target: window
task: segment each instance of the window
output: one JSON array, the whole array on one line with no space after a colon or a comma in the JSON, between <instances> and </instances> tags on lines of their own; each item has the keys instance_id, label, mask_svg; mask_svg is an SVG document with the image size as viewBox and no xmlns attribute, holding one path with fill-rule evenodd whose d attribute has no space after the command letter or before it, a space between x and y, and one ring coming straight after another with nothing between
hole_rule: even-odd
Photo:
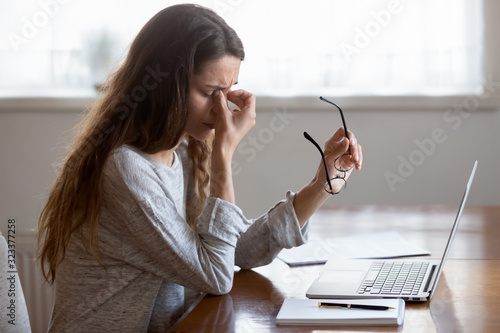
<instances>
[{"instance_id":1,"label":"window","mask_svg":"<svg viewBox=\"0 0 500 333\"><path fill-rule=\"evenodd\" d=\"M273 0L208 0L195 2L212 8L225 18L241 37L248 57L241 67L240 85L258 95L278 96L357 95L465 94L475 90L482 80L482 3L478 0L365 0L349 1L317 0L299 1ZM0 95L31 95L45 92L72 95L82 91L87 92L123 59L129 44L146 21L162 8L183 1L79 0L27 0L23 1L4 1L0 6L0 27L3 37L0 41Z\"/></svg>"}]
</instances>

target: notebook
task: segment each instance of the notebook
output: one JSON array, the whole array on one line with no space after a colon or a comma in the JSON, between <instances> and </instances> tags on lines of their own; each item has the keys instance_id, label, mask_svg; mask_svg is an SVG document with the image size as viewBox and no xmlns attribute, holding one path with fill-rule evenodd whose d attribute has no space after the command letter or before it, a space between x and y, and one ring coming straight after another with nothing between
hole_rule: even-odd
<instances>
[{"instance_id":1,"label":"notebook","mask_svg":"<svg viewBox=\"0 0 500 333\"><path fill-rule=\"evenodd\" d=\"M475 162L470 176L443 255L441 260L368 260L358 259L336 260L329 260L318 277L306 292L307 298L343 298L354 299L399 298L409 301L421 302L430 300L436 288L452 243L457 230L476 170L478 161Z\"/></svg>"},{"instance_id":2,"label":"notebook","mask_svg":"<svg viewBox=\"0 0 500 333\"><path fill-rule=\"evenodd\" d=\"M303 325L314 326L318 325L323 326L367 326L365 325L376 326L401 325L404 320L405 304L403 300L399 299L355 300L332 300L296 299L285 299L283 304L276 318L276 325ZM335 301L352 304L359 304L380 305L394 308L395 309L383 310L350 309L344 308L340 309L332 308L320 308L317 303L321 301L330 302Z\"/></svg>"}]
</instances>

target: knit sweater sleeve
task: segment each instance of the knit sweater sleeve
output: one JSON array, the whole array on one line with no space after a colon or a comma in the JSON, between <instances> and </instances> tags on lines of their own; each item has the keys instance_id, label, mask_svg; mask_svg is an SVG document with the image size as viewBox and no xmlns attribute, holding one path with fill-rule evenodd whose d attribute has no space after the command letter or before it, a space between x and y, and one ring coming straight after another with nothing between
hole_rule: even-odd
<instances>
[{"instance_id":1,"label":"knit sweater sleeve","mask_svg":"<svg viewBox=\"0 0 500 333\"><path fill-rule=\"evenodd\" d=\"M285 200L279 202L265 214L254 220L246 232L242 235L237 244L236 253L236 264L242 268L252 268L270 263L279 253L284 248L290 248L301 245L307 242L309 226L309 220L301 227L294 210L293 203L295 196L294 192L288 192Z\"/></svg>"},{"instance_id":2,"label":"knit sweater sleeve","mask_svg":"<svg viewBox=\"0 0 500 333\"><path fill-rule=\"evenodd\" d=\"M197 232L191 228L179 212L174 199L175 195L183 195L183 189L173 189L169 187L169 179L160 173L151 163L132 150L123 149L115 153L108 174L111 181L107 184L108 197L113 203L106 205L114 210L119 209L126 212L124 222L120 227L126 230L124 234L128 235L126 261L142 270L151 272L161 277L189 288L213 294L228 293L232 285L235 249L239 237L252 222L246 219L238 207L221 199L209 197L199 218ZM123 251L116 255L123 256Z\"/></svg>"}]
</instances>

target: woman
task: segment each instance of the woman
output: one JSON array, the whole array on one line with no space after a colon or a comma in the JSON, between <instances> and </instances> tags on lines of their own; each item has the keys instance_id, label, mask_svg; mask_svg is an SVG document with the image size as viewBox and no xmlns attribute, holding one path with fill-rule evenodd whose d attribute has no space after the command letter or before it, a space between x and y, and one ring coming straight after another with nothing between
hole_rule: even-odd
<instances>
[{"instance_id":1,"label":"woman","mask_svg":"<svg viewBox=\"0 0 500 333\"><path fill-rule=\"evenodd\" d=\"M325 174L322 165L313 180L297 193L288 192L285 199L255 221L247 220L235 203L230 161L238 144L255 123L255 97L247 91L230 89L237 82L240 64L244 57L243 45L235 32L218 16L210 10L194 5L177 5L162 10L145 25L132 44L125 62L109 80L103 97L87 116L40 217L40 258L47 282L56 283L56 297L50 330L57 332L122 332L165 331L184 312L190 290L222 295L230 291L235 264L245 269L269 263L282 249L300 245L306 241L309 216L330 196L323 189ZM352 134L349 142L339 129L326 144L325 151L328 165L333 167L334 159L350 150L351 155L343 156L344 166L361 167L361 149ZM228 110L227 100L238 106L239 110Z\"/></svg>"}]
</instances>

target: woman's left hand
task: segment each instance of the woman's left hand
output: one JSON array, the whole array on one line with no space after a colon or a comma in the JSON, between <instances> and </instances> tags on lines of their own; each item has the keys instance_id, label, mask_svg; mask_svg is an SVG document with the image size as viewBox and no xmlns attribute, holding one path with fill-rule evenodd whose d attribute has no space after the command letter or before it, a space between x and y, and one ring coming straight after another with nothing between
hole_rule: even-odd
<instances>
[{"instance_id":1,"label":"woman's left hand","mask_svg":"<svg viewBox=\"0 0 500 333\"><path fill-rule=\"evenodd\" d=\"M227 91L227 97L220 91L216 91L213 98L214 104L213 109L216 115L215 134L214 143L214 149L220 149L226 152L227 156L231 156L239 143L251 128L255 125L256 113L256 101L254 95L244 90L239 90L231 91ZM235 104L239 108L232 111L228 109L228 100Z\"/></svg>"}]
</instances>

